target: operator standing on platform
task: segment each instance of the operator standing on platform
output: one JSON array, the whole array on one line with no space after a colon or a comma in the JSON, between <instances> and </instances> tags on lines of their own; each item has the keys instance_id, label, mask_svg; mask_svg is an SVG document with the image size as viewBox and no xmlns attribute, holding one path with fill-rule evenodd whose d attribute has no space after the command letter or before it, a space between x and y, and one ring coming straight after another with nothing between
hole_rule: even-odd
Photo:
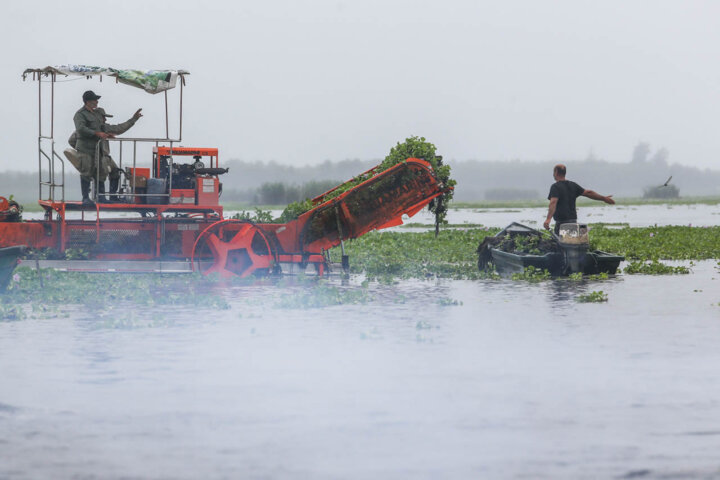
<instances>
[{"instance_id":1,"label":"operator standing on platform","mask_svg":"<svg viewBox=\"0 0 720 480\"><path fill-rule=\"evenodd\" d=\"M96 110L100 96L91 91L86 91L83 95L84 106L76 112L73 118L77 140L75 146L78 153L79 167L81 178L82 205L90 206L94 203L89 199L90 183L98 176L96 154L98 147L98 142L102 141L99 147L101 159L105 156L103 151L107 151L109 158L109 145L108 138L113 138L115 134L112 130L108 132L108 127L117 127L124 126L130 122L133 122L124 128L123 132L130 128L142 116L140 108L131 119L117 126L110 126L105 124L105 116ZM99 198L104 200L104 180L107 175L107 171L110 166L106 161L100 161L100 182L97 187ZM103 144L107 144L106 150Z\"/></svg>"},{"instance_id":2,"label":"operator standing on platform","mask_svg":"<svg viewBox=\"0 0 720 480\"><path fill-rule=\"evenodd\" d=\"M609 196L602 196L591 190L587 190L576 183L565 179L566 169L566 165L559 164L554 167L553 176L556 182L551 186L548 198L550 202L546 219L543 225L545 229L549 230L550 221L553 217L555 221L554 233L558 235L560 225L564 223L577 223L576 198L580 196L585 196L594 200L602 201L608 204L616 204L611 195Z\"/></svg>"},{"instance_id":3,"label":"operator standing on platform","mask_svg":"<svg viewBox=\"0 0 720 480\"><path fill-rule=\"evenodd\" d=\"M99 188L99 192L104 192L104 182L108 175L110 180L109 191L110 195L118 192L120 176L120 169L110 155L110 147L108 139L100 139L101 168L99 174L99 180L102 184ZM133 126L142 115L140 109L128 120L120 124L113 125L106 123L106 119L114 115L107 114L103 108L97 107L93 112L101 116L102 120L101 130L111 137L124 133ZM77 142L77 132L73 132L68 141L71 147L76 148ZM113 201L112 196L108 201Z\"/></svg>"}]
</instances>

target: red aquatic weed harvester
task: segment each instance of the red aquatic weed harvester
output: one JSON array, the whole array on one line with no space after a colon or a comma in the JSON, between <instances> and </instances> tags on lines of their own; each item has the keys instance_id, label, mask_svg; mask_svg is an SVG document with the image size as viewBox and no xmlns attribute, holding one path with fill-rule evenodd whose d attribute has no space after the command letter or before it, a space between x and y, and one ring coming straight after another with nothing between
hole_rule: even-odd
<instances>
[{"instance_id":1,"label":"red aquatic weed harvester","mask_svg":"<svg viewBox=\"0 0 720 480\"><path fill-rule=\"evenodd\" d=\"M44 252L42 262L35 260L30 265L80 271L149 272L189 272L216 273L223 277L305 270L311 264L320 276L327 270L329 249L371 231L403 224L403 215L412 216L448 190L438 179L430 163L422 159L410 158L385 170L375 168L313 199L311 209L284 223L260 223L224 217L220 199L222 188L221 177L228 170L220 166L218 148L182 147L182 104L187 72L182 70L164 71L141 71L74 65L25 70L23 77L37 82L39 107L38 158L38 181L39 203L44 212L44 219L22 220L19 205L0 196L0 248L21 245ZM120 84L138 87L163 99L165 110L165 135L160 138L111 137L118 153L115 162L123 174L120 188L112 193L92 191L94 205L67 198L66 177L77 174L72 167L73 151L69 148L58 154L55 138L55 89L59 78L71 75L90 78L110 77ZM171 138L168 103L178 100L177 136ZM94 160L99 170L102 156L98 147ZM70 121L71 112L65 112L62 118Z\"/></svg>"}]
</instances>

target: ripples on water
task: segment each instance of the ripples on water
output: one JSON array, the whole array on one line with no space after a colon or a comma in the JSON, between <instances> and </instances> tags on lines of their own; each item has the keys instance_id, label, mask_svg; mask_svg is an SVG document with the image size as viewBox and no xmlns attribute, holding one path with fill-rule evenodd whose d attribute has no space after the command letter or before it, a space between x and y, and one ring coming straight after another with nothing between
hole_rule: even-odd
<instances>
[{"instance_id":1,"label":"ripples on water","mask_svg":"<svg viewBox=\"0 0 720 480\"><path fill-rule=\"evenodd\" d=\"M535 284L507 281L405 281L390 285L369 284L364 304L295 309L313 288L290 279L278 285L217 286L214 293L227 297L230 310L126 305L105 312L73 308L68 318L31 319L0 324L0 478L26 479L43 478L322 478L718 478L720 442L720 348L720 273L710 261L697 263L690 276L625 276L593 282L552 281ZM576 295L602 289L610 299L604 304L577 304ZM348 286L333 277L327 287L364 292L356 277Z\"/></svg>"}]
</instances>

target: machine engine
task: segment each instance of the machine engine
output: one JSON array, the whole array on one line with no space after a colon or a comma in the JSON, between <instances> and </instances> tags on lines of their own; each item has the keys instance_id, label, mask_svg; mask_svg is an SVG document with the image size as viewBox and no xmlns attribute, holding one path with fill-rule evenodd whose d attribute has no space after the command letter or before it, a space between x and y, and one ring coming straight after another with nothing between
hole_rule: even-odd
<instances>
[{"instance_id":1,"label":"machine engine","mask_svg":"<svg viewBox=\"0 0 720 480\"><path fill-rule=\"evenodd\" d=\"M218 168L217 149L176 147L156 147L154 151L153 176L146 180L145 203L154 204L170 204L218 205L223 185L218 181L218 176L228 172L227 168ZM192 156L193 163L181 163L182 157ZM206 167L202 157L209 157L209 163L210 167Z\"/></svg>"}]
</instances>

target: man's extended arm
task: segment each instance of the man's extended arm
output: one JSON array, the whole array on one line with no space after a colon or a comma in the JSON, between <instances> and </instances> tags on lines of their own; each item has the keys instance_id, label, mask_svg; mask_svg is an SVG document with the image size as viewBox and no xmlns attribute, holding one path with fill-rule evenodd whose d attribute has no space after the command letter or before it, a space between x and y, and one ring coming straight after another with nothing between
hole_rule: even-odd
<instances>
[{"instance_id":1,"label":"man's extended arm","mask_svg":"<svg viewBox=\"0 0 720 480\"><path fill-rule=\"evenodd\" d=\"M583 194L582 195L594 200L601 201L602 201L608 204L615 204L615 202L612 198L612 195L607 196L603 196L591 190L584 190Z\"/></svg>"},{"instance_id":2,"label":"man's extended arm","mask_svg":"<svg viewBox=\"0 0 720 480\"><path fill-rule=\"evenodd\" d=\"M114 135L119 135L124 133L132 127L135 123L135 119L132 118L127 121L120 124L104 124L102 128L104 132Z\"/></svg>"},{"instance_id":3,"label":"man's extended arm","mask_svg":"<svg viewBox=\"0 0 720 480\"><path fill-rule=\"evenodd\" d=\"M139 118L143 116L141 112L142 109L138 109L135 113L130 119L123 123L114 125L106 124L103 125L103 131L113 135L119 135L124 133L132 127L136 122Z\"/></svg>"},{"instance_id":4,"label":"man's extended arm","mask_svg":"<svg viewBox=\"0 0 720 480\"><path fill-rule=\"evenodd\" d=\"M547 217L546 220L543 225L546 230L550 230L549 229L550 222L556 210L557 203L558 201L558 197L552 197L549 204Z\"/></svg>"}]
</instances>

